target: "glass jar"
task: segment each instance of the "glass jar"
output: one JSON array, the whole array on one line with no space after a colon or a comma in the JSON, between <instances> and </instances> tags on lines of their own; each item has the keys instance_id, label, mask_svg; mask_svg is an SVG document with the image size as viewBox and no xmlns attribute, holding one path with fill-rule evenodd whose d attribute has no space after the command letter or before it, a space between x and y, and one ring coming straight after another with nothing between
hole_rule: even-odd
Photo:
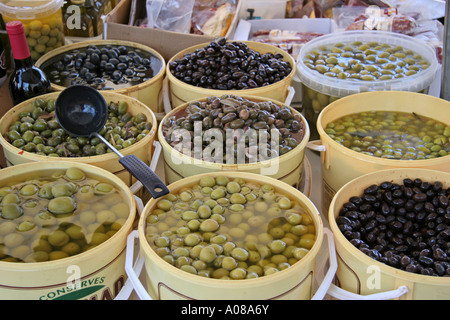
<instances>
[{"instance_id":1,"label":"glass jar","mask_svg":"<svg viewBox=\"0 0 450 320\"><path fill-rule=\"evenodd\" d=\"M70 0L70 4L67 8L64 18L65 22L65 35L72 37L79 37L90 38L95 36L94 27L94 23L91 17L87 13L86 9L85 0ZM77 17L73 18L75 14Z\"/></svg>"},{"instance_id":2,"label":"glass jar","mask_svg":"<svg viewBox=\"0 0 450 320\"><path fill-rule=\"evenodd\" d=\"M0 0L0 11L5 23L15 20L21 21L24 27L26 36L32 59L35 61L44 54L56 48L64 45L64 28L62 12L62 8L64 0L28 0L23 1L9 0Z\"/></svg>"}]
</instances>

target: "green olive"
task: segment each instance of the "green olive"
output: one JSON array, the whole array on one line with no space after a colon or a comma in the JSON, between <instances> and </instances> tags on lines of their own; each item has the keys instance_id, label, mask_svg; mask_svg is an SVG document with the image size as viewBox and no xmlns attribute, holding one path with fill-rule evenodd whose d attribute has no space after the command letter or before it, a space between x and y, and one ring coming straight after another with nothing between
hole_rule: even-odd
<instances>
[{"instance_id":1,"label":"green olive","mask_svg":"<svg viewBox=\"0 0 450 320\"><path fill-rule=\"evenodd\" d=\"M23 210L18 204L14 203L6 203L8 204L4 204L1 209L1 215L4 219L13 220L23 215Z\"/></svg>"},{"instance_id":2,"label":"green olive","mask_svg":"<svg viewBox=\"0 0 450 320\"><path fill-rule=\"evenodd\" d=\"M59 183L54 185L53 185L51 189L51 193L55 198L60 197L69 197L73 194L74 190L73 186L68 183Z\"/></svg>"},{"instance_id":3,"label":"green olive","mask_svg":"<svg viewBox=\"0 0 450 320\"><path fill-rule=\"evenodd\" d=\"M75 181L80 181L84 179L85 177L85 175L83 171L77 168L74 167L72 168L67 169L66 173L66 177L70 180Z\"/></svg>"},{"instance_id":4,"label":"green olive","mask_svg":"<svg viewBox=\"0 0 450 320\"><path fill-rule=\"evenodd\" d=\"M110 194L115 191L115 190L114 186L108 183L98 183L95 187L95 193L98 194L104 195L105 194Z\"/></svg>"},{"instance_id":5,"label":"green olive","mask_svg":"<svg viewBox=\"0 0 450 320\"><path fill-rule=\"evenodd\" d=\"M61 230L55 230L55 231L51 233L48 237L48 241L51 245L55 247L59 247L63 246L69 242L71 240L70 239L69 235L65 232Z\"/></svg>"},{"instance_id":6,"label":"green olive","mask_svg":"<svg viewBox=\"0 0 450 320\"><path fill-rule=\"evenodd\" d=\"M48 204L48 209L51 213L56 214L63 214L72 213L76 208L76 204L73 198L66 196L60 196L62 197L55 198L50 200Z\"/></svg>"}]
</instances>

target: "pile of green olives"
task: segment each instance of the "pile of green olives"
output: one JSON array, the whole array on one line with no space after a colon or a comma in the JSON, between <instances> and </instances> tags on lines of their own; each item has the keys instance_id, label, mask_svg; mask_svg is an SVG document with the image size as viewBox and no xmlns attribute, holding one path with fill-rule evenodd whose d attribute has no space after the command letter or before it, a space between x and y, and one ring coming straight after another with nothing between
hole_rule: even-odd
<instances>
[{"instance_id":1,"label":"pile of green olives","mask_svg":"<svg viewBox=\"0 0 450 320\"><path fill-rule=\"evenodd\" d=\"M309 52L305 57L303 61L307 67L329 77L340 79L357 80L368 81L397 79L414 75L429 67L431 63L418 54L411 50L398 45L394 45L373 41L366 42L360 41L346 43L341 42L327 46L325 45Z\"/></svg>"},{"instance_id":2,"label":"pile of green olives","mask_svg":"<svg viewBox=\"0 0 450 320\"><path fill-rule=\"evenodd\" d=\"M441 157L450 154L450 126L433 119L414 113L391 111L367 111L344 116L328 124L325 128L325 132L335 141L355 151L372 156L389 159L406 160L420 160Z\"/></svg>"},{"instance_id":3,"label":"pile of green olives","mask_svg":"<svg viewBox=\"0 0 450 320\"><path fill-rule=\"evenodd\" d=\"M97 137L77 137L73 136L60 127L55 115L55 101L52 99L44 100L39 98L34 101L33 110L29 112L21 112L18 119L11 124L4 136L7 142L18 148L31 153L53 157L80 157L100 155L105 154L112 151ZM128 103L124 101L116 102L111 101L108 105L108 118L106 124L99 133L104 137L118 150L128 147L141 140L149 133L152 127L152 123L148 122L147 116L143 113L139 113L133 116L128 110Z\"/></svg>"},{"instance_id":4,"label":"pile of green olives","mask_svg":"<svg viewBox=\"0 0 450 320\"><path fill-rule=\"evenodd\" d=\"M84 252L104 242L112 236L123 226L129 215L130 209L125 195L112 184L90 176L78 168L71 167L66 170L54 170L50 173L43 173L31 178L17 177L12 181L0 188L0 261L15 262L37 262L50 261L64 258Z\"/></svg>"},{"instance_id":5,"label":"pile of green olives","mask_svg":"<svg viewBox=\"0 0 450 320\"><path fill-rule=\"evenodd\" d=\"M240 178L229 178L225 176L212 177L208 175L200 178L197 184L182 188L159 199L155 207L146 218L145 232L148 243L161 258L180 269L193 274L214 279L248 279L262 277L279 272L291 266L304 257L314 245L316 238L316 229L311 214L297 201L290 198L269 184L262 184Z\"/></svg>"}]
</instances>

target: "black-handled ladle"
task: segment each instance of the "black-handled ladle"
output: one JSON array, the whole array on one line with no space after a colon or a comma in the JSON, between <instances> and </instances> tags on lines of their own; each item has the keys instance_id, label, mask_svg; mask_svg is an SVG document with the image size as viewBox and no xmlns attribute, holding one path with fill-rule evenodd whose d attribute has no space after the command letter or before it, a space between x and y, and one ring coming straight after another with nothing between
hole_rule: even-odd
<instances>
[{"instance_id":1,"label":"black-handled ladle","mask_svg":"<svg viewBox=\"0 0 450 320\"><path fill-rule=\"evenodd\" d=\"M73 85L63 90L59 95L55 103L55 113L57 121L63 129L74 136L87 137L97 136L110 149L119 156L119 163L137 179L138 179L151 195L155 199L169 193L168 189L158 176L144 162L134 155L123 155L101 135L98 132L103 128L106 123L108 115L108 106L103 96L95 89L91 87L82 85Z\"/></svg>"}]
</instances>

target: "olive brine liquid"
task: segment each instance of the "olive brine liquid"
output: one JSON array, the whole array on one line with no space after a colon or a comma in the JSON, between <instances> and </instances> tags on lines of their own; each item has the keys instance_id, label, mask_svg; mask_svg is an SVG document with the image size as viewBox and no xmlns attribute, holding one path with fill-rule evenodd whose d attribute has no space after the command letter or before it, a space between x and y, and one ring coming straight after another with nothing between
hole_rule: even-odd
<instances>
[{"instance_id":1,"label":"olive brine liquid","mask_svg":"<svg viewBox=\"0 0 450 320\"><path fill-rule=\"evenodd\" d=\"M34 97L50 92L50 82L45 73L40 69L33 65L23 26L20 21L11 21L6 24L6 28L8 33L15 64L15 69L11 75L9 82L9 88L11 97L14 105Z\"/></svg>"}]
</instances>

